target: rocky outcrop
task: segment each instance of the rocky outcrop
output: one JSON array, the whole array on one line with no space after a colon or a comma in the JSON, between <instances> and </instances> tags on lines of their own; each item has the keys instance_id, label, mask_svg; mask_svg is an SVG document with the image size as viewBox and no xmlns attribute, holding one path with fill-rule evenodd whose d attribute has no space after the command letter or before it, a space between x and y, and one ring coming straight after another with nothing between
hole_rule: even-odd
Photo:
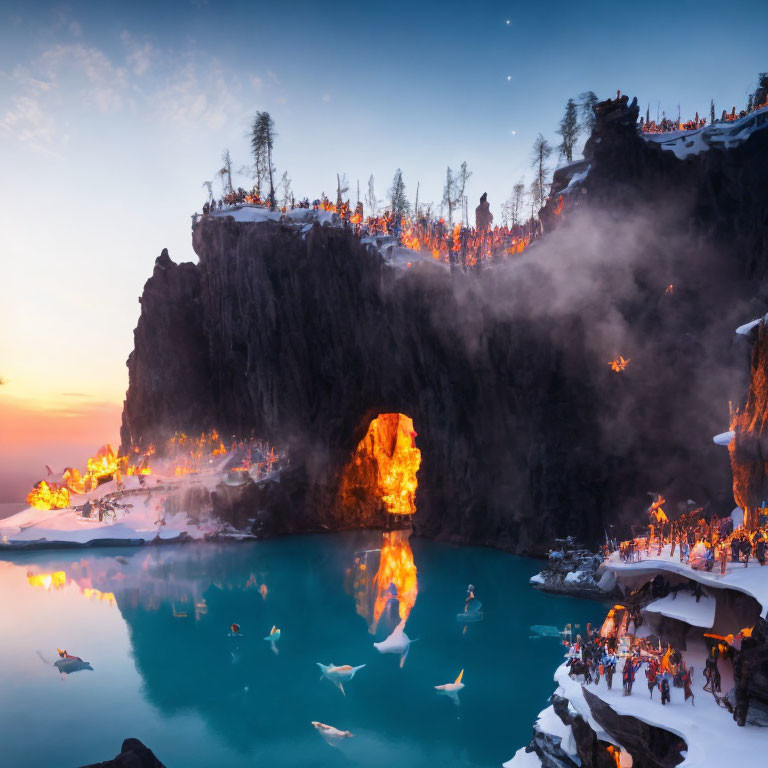
<instances>
[{"instance_id":1,"label":"rocky outcrop","mask_svg":"<svg viewBox=\"0 0 768 768\"><path fill-rule=\"evenodd\" d=\"M113 759L101 763L85 766L82 768L164 768L163 764L156 758L152 751L145 746L142 742L134 738L129 738L124 740L120 753Z\"/></svg>"},{"instance_id":2,"label":"rocky outcrop","mask_svg":"<svg viewBox=\"0 0 768 768\"><path fill-rule=\"evenodd\" d=\"M734 718L739 725L754 725L764 727L768 726L768 621L759 618L752 630L752 636L743 640L741 649L734 658L734 677L735 685L733 693Z\"/></svg>"},{"instance_id":3,"label":"rocky outcrop","mask_svg":"<svg viewBox=\"0 0 768 768\"><path fill-rule=\"evenodd\" d=\"M597 735L586 720L580 714L570 712L568 699L554 693L550 700L556 714L565 725L570 727L574 737L581 766L593 768L616 768L616 764L606 749L606 744L598 739Z\"/></svg>"},{"instance_id":4,"label":"rocky outcrop","mask_svg":"<svg viewBox=\"0 0 768 768\"><path fill-rule=\"evenodd\" d=\"M768 292L768 188L764 181L768 175L768 114L755 115L762 128L751 132L747 139L730 147L713 146L681 159L658 142L645 140L639 132L637 103L622 97L602 102L596 106L597 126L586 144L584 153L589 172L582 181L565 191L573 175L587 167L575 165L561 171L555 181L549 201L541 215L546 229L553 229L564 224L570 211L580 206L608 206L617 213L645 207L652 199L687 210L680 226L728 249L733 268L760 284L763 300ZM554 215L564 191L563 215Z\"/></svg>"},{"instance_id":5,"label":"rocky outcrop","mask_svg":"<svg viewBox=\"0 0 768 768\"><path fill-rule=\"evenodd\" d=\"M258 435L290 454L292 466L277 489L247 491L259 501L244 511L222 493L217 509L221 515L242 518L264 535L299 530L334 530L364 525L369 518L340 503L343 471L373 418L382 413L402 413L412 418L421 454L415 532L452 541L492 545L519 552L542 553L551 539L571 533L587 543L602 539L609 523L625 530L642 515L650 491L663 492L671 507L690 499L726 512L731 506L728 458L710 439L724 428L729 400L737 400L744 387L744 350L733 344L732 329L766 307L754 297L760 270L744 258L748 240L755 247L766 234L758 203L765 189L755 168L754 147L704 170L645 146L623 112L620 120L601 120L591 142L587 201L570 214L567 206L547 235L515 260L477 273L451 273L435 262L400 271L346 230L316 226L303 235L278 223L239 223L229 218L203 217L192 233L199 264L174 264L163 251L142 296L122 425L122 445L161 443L175 430L217 429L223 434ZM732 200L743 201L751 213L739 219L738 245L730 246L728 227L704 225L706 211L718 222L733 220ZM708 210L699 193L699 187L726 189L722 210ZM631 360L626 372L613 373L607 363L619 354Z\"/></svg>"},{"instance_id":6,"label":"rocky outcrop","mask_svg":"<svg viewBox=\"0 0 768 768\"><path fill-rule=\"evenodd\" d=\"M633 766L640 768L672 768L684 761L681 751L687 751L687 745L679 736L630 716L619 715L601 699L583 687L583 694L596 721L624 747L629 751L633 758Z\"/></svg>"},{"instance_id":7,"label":"rocky outcrop","mask_svg":"<svg viewBox=\"0 0 768 768\"><path fill-rule=\"evenodd\" d=\"M602 554L563 542L560 547L549 552L547 565L542 571L531 578L530 583L535 589L558 594L565 594L594 599L604 599L618 593L615 577L610 573L600 573L600 567L604 558Z\"/></svg>"}]
</instances>

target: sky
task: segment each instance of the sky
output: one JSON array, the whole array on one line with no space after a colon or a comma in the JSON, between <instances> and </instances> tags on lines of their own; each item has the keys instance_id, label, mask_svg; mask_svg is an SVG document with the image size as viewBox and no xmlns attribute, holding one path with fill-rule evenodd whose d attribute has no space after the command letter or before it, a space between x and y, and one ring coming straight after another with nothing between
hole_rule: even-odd
<instances>
[{"instance_id":1,"label":"sky","mask_svg":"<svg viewBox=\"0 0 768 768\"><path fill-rule=\"evenodd\" d=\"M604 99L621 91L671 115L708 114L711 97L718 109L743 106L759 72L768 68L764 54L768 4L757 0L620 3L612 2L362 3L267 3L188 0L59 3L0 0L0 268L0 503L22 499L26 487L44 474L44 465L80 464L103 443L116 441L142 287L163 247L175 261L194 261L189 217L204 201L203 181L216 179L224 148L230 149L241 186L250 186L249 123L258 109L270 111L278 133L273 157L279 176L287 170L296 197L335 193L336 173L346 173L354 202L358 179L363 193L372 174L378 198L384 198L397 168L402 169L408 195L439 204L446 167L466 161L473 174L467 189L471 209L486 191L496 218L516 181L531 181L530 149L539 131L553 144L566 101L589 89Z\"/></svg>"}]
</instances>

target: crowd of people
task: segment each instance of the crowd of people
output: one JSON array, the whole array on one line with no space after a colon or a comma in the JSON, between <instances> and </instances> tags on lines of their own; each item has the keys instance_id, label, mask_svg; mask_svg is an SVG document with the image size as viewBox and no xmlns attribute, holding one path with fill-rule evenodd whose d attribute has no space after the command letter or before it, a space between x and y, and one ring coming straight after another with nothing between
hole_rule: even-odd
<instances>
[{"instance_id":1,"label":"crowd of people","mask_svg":"<svg viewBox=\"0 0 768 768\"><path fill-rule=\"evenodd\" d=\"M704 127L707 122L706 118L700 118L698 112L696 112L694 119L683 122L667 118L664 113L660 121L651 120L647 121L641 116L639 125L642 133L664 133L676 131L684 131L695 130Z\"/></svg>"},{"instance_id":2,"label":"crowd of people","mask_svg":"<svg viewBox=\"0 0 768 768\"><path fill-rule=\"evenodd\" d=\"M575 641L569 644L566 663L571 676L582 676L584 683L598 686L603 678L608 690L612 690L615 673L620 672L623 696L631 696L638 673L643 669L650 698L658 688L661 705L670 703L670 687L683 688L685 701L693 700L693 667L688 667L680 651L668 645L666 649L662 648L660 642L655 645L645 637L637 637L635 633L642 623L641 612L617 605L610 610L603 625L599 631L587 624L584 636L578 635ZM714 672L708 663L709 675L714 679ZM717 667L717 657L713 656L715 671ZM705 684L710 684L710 676Z\"/></svg>"},{"instance_id":3,"label":"crowd of people","mask_svg":"<svg viewBox=\"0 0 768 768\"><path fill-rule=\"evenodd\" d=\"M618 548L620 560L630 563L653 556L659 557L668 546L670 557L678 557L680 562L690 565L694 570L719 571L722 576L726 574L729 562L732 566L742 564L747 568L752 556L760 566L765 566L768 558L768 510L764 501L756 530L748 531L743 527L735 528L732 517L719 518L715 513L707 519L700 507L691 510L671 523L661 507L665 500L659 496L649 510L650 520L647 532L617 545L615 541L606 542L606 556Z\"/></svg>"},{"instance_id":4,"label":"crowd of people","mask_svg":"<svg viewBox=\"0 0 768 768\"><path fill-rule=\"evenodd\" d=\"M701 116L696 112L694 119L685 121L669 119L664 112L660 121L645 119L641 116L639 125L641 133L648 133L652 134L694 130L704 127L707 123L707 119ZM768 99L760 103L750 104L748 108L737 111L735 105L730 112L723 109L719 122L724 123L731 122L745 117L752 112L768 105Z\"/></svg>"}]
</instances>

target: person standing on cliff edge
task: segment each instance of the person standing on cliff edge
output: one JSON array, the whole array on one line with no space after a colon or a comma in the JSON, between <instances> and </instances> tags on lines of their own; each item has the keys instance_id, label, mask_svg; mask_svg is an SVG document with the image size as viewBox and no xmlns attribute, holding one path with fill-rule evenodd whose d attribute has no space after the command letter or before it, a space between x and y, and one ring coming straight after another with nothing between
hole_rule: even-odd
<instances>
[{"instance_id":1,"label":"person standing on cliff edge","mask_svg":"<svg viewBox=\"0 0 768 768\"><path fill-rule=\"evenodd\" d=\"M490 207L487 198L487 193L483 193L480 199L480 203L477 207L475 212L476 218L476 228L478 232L487 232L490 228L493 221L493 216L490 211Z\"/></svg>"}]
</instances>

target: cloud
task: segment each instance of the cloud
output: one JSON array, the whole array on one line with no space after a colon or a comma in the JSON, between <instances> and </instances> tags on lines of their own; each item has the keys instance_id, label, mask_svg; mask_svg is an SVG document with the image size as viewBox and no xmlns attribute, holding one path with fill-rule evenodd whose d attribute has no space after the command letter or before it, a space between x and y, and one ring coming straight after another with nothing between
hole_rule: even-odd
<instances>
[{"instance_id":1,"label":"cloud","mask_svg":"<svg viewBox=\"0 0 768 768\"><path fill-rule=\"evenodd\" d=\"M44 52L37 61L37 67L50 81L59 87L65 81L78 90L85 103L95 106L103 113L113 113L121 110L124 103L124 95L128 84L127 73L124 67L114 65L107 55L100 49L78 43L55 45Z\"/></svg>"},{"instance_id":2,"label":"cloud","mask_svg":"<svg viewBox=\"0 0 768 768\"><path fill-rule=\"evenodd\" d=\"M121 36L122 48L113 53L70 39L50 46L40 54L14 69L11 74L0 73L0 84L7 80L9 95L0 116L0 139L14 141L32 150L53 154L67 140L66 127L83 115L72 116L72 111L95 110L104 115L117 115L138 103L144 119L163 123L172 122L185 129L196 128L211 131L246 120L248 98L241 96L260 89L267 83L272 86L280 82L272 71L263 76L247 73L230 73L216 57L208 56L196 49L184 52L159 50L148 41L138 39L126 29Z\"/></svg>"},{"instance_id":3,"label":"cloud","mask_svg":"<svg viewBox=\"0 0 768 768\"><path fill-rule=\"evenodd\" d=\"M140 77L148 72L155 54L153 46L147 41L142 44L138 43L128 31L124 31L121 35L121 39L127 50L126 60L134 74Z\"/></svg>"},{"instance_id":4,"label":"cloud","mask_svg":"<svg viewBox=\"0 0 768 768\"><path fill-rule=\"evenodd\" d=\"M151 97L160 118L185 126L203 125L210 130L215 130L231 122L242 118L243 108L242 103L234 95L230 86L230 81L215 63L202 68L204 74L200 77L196 63L189 61L179 69L174 71L170 75L157 89Z\"/></svg>"},{"instance_id":5,"label":"cloud","mask_svg":"<svg viewBox=\"0 0 768 768\"><path fill-rule=\"evenodd\" d=\"M56 135L56 123L52 116L44 110L39 100L32 96L18 95L13 98L11 107L6 111L0 119L0 135L6 138L12 137L20 143L42 151L49 152Z\"/></svg>"}]
</instances>

